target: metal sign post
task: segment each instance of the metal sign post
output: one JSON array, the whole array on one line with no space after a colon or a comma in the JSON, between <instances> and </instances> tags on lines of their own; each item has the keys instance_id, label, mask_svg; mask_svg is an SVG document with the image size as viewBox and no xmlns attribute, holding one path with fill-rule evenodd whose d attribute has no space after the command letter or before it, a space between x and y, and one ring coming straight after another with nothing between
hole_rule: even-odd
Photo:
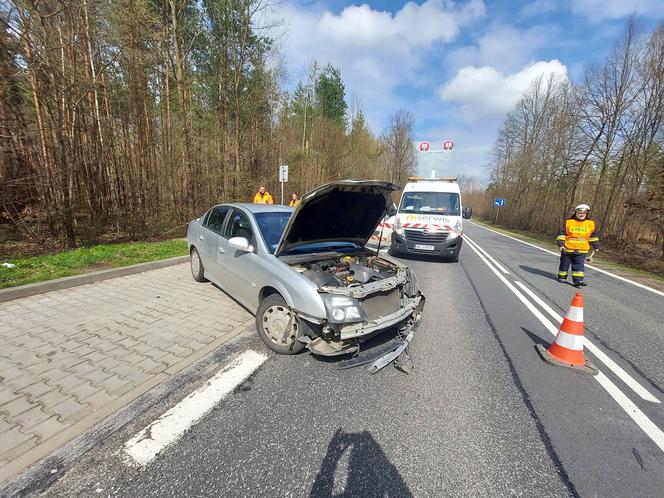
<instances>
[{"instance_id":1,"label":"metal sign post","mask_svg":"<svg viewBox=\"0 0 664 498\"><path fill-rule=\"evenodd\" d=\"M497 225L498 216L500 208L501 207L505 205L506 201L504 198L495 198L494 201L494 206L496 206L496 214L494 222Z\"/></svg>"},{"instance_id":2,"label":"metal sign post","mask_svg":"<svg viewBox=\"0 0 664 498\"><path fill-rule=\"evenodd\" d=\"M288 181L288 165L280 165L279 168L279 181L281 185L281 205L284 205L284 183Z\"/></svg>"}]
</instances>

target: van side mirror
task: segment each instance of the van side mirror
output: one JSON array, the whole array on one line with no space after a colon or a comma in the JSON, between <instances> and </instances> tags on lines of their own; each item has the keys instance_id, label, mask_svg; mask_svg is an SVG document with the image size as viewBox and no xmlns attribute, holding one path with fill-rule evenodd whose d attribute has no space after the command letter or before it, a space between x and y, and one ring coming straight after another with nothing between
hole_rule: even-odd
<instances>
[{"instance_id":1,"label":"van side mirror","mask_svg":"<svg viewBox=\"0 0 664 498\"><path fill-rule=\"evenodd\" d=\"M463 209L462 213L462 217L465 219L471 219L472 215L472 209L471 207L467 207Z\"/></svg>"},{"instance_id":2,"label":"van side mirror","mask_svg":"<svg viewBox=\"0 0 664 498\"><path fill-rule=\"evenodd\" d=\"M390 217L395 216L397 213L397 206L393 203L391 207L389 209L388 207L387 216Z\"/></svg>"}]
</instances>

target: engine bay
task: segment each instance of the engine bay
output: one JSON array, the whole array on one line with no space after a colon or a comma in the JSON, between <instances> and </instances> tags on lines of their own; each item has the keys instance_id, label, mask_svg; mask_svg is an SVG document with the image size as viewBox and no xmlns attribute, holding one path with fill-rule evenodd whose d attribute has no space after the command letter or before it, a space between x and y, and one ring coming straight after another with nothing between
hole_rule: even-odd
<instances>
[{"instance_id":1,"label":"engine bay","mask_svg":"<svg viewBox=\"0 0 664 498\"><path fill-rule=\"evenodd\" d=\"M343 256L312 262L301 263L293 267L297 271L319 286L340 287L348 287L357 286L391 277L397 274L397 268L390 263L376 256Z\"/></svg>"}]
</instances>

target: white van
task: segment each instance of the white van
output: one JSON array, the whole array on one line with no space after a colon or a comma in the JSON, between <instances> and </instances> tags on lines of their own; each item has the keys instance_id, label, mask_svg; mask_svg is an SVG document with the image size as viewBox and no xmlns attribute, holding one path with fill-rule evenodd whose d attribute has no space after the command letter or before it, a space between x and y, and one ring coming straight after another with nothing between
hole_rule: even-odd
<instances>
[{"instance_id":1,"label":"white van","mask_svg":"<svg viewBox=\"0 0 664 498\"><path fill-rule=\"evenodd\" d=\"M403 191L396 216L390 219L387 224L392 230L390 251L391 255L408 254L420 254L444 257L454 262L458 261L462 243L463 227L462 214L463 210L459 186L456 177L445 177L428 179L421 177L410 177Z\"/></svg>"}]
</instances>

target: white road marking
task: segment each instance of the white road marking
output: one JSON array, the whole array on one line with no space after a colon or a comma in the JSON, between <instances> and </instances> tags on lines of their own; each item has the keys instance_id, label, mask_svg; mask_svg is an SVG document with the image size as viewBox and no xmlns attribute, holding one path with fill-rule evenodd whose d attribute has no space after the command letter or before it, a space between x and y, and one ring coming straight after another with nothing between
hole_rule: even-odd
<instances>
[{"instance_id":1,"label":"white road marking","mask_svg":"<svg viewBox=\"0 0 664 498\"><path fill-rule=\"evenodd\" d=\"M128 463L144 466L154 459L163 449L180 438L188 429L211 410L218 403L246 379L266 360L268 356L249 349L243 353L229 365L214 376L203 386L189 395L133 437L124 445L124 451L128 458Z\"/></svg>"},{"instance_id":2,"label":"white road marking","mask_svg":"<svg viewBox=\"0 0 664 498\"><path fill-rule=\"evenodd\" d=\"M661 402L632 377L592 342L588 338L584 336L585 346L605 365L638 395L643 399L655 403ZM562 324L563 318L559 315L541 299L522 283L517 281L516 284L525 292L545 311L555 320Z\"/></svg>"},{"instance_id":3,"label":"white road marking","mask_svg":"<svg viewBox=\"0 0 664 498\"><path fill-rule=\"evenodd\" d=\"M476 243L466 235L464 235L463 239L480 251L491 261L495 264L497 268L501 270L505 275L509 274L509 271L507 270L485 251Z\"/></svg>"},{"instance_id":4,"label":"white road marking","mask_svg":"<svg viewBox=\"0 0 664 498\"><path fill-rule=\"evenodd\" d=\"M584 266L593 270L607 275L611 277L631 284L654 293L661 296L664 296L664 292L615 274L603 269L587 264ZM519 239L472 222L465 220L473 225L495 233L532 247L544 252L551 254L559 258L559 252L556 252L548 250L531 243Z\"/></svg>"},{"instance_id":5,"label":"white road marking","mask_svg":"<svg viewBox=\"0 0 664 498\"><path fill-rule=\"evenodd\" d=\"M609 379L600 370L599 374L594 377L598 382L628 415L651 439L663 452L664 450L664 432L658 427ZM528 301L524 295L495 268L491 264L480 252L470 245L471 249L478 255L491 270L517 297L551 333L557 334L557 329L533 304Z\"/></svg>"}]
</instances>

